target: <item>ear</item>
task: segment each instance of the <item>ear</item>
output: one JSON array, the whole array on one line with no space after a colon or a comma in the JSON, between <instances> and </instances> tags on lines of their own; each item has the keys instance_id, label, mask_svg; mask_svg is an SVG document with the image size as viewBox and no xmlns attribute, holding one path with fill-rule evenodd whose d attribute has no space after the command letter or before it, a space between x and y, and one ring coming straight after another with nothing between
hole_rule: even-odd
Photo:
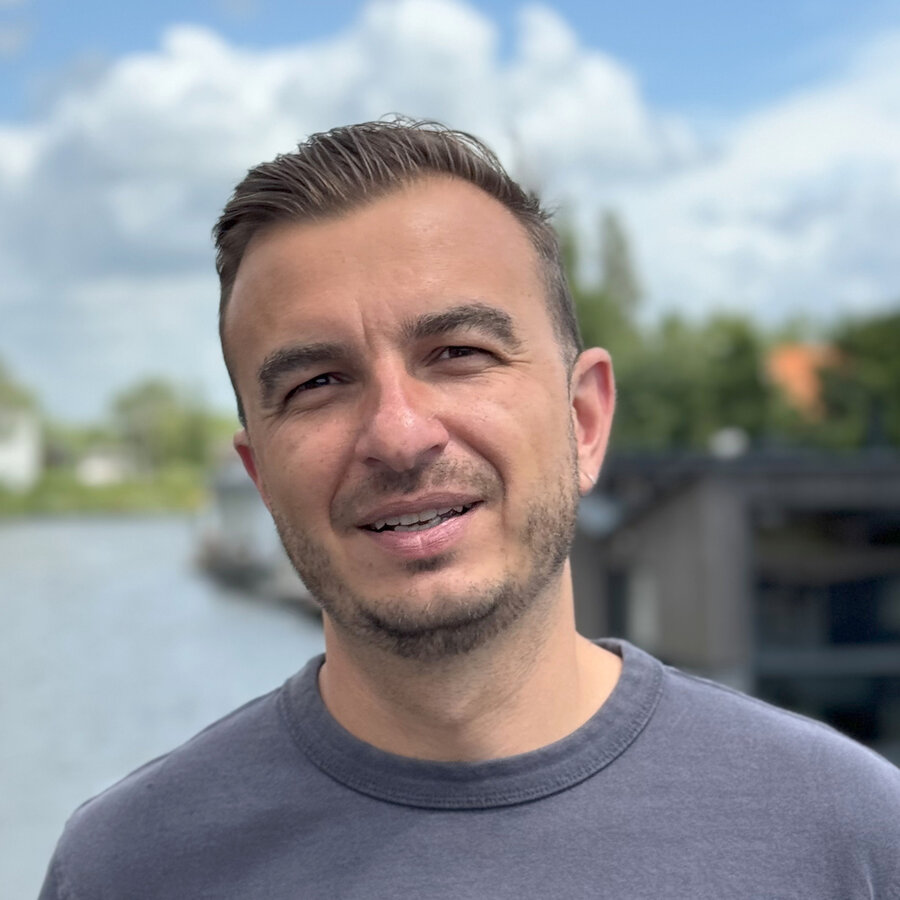
<instances>
[{"instance_id":1,"label":"ear","mask_svg":"<svg viewBox=\"0 0 900 900\"><path fill-rule=\"evenodd\" d=\"M254 452L246 429L242 428L236 432L233 438L233 445L243 464L246 471L256 487L265 505L269 509L269 504L262 480L259 473Z\"/></svg>"},{"instance_id":2,"label":"ear","mask_svg":"<svg viewBox=\"0 0 900 900\"><path fill-rule=\"evenodd\" d=\"M570 384L571 410L579 471L579 483L582 495L589 493L597 479L606 451L612 423L615 404L615 390L611 359L607 351L600 348L592 348L581 353L574 366Z\"/></svg>"}]
</instances>

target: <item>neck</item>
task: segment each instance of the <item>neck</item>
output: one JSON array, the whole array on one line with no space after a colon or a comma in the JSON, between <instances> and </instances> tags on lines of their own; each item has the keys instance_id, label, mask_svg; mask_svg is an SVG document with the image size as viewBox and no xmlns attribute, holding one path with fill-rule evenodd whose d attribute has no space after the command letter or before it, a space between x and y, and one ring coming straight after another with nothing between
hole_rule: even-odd
<instances>
[{"instance_id":1,"label":"neck","mask_svg":"<svg viewBox=\"0 0 900 900\"><path fill-rule=\"evenodd\" d=\"M620 659L583 639L575 631L570 579L564 580L568 588L550 604L530 610L514 627L488 644L469 653L436 662L408 660L351 641L325 617L326 662L320 673L320 690L328 711L353 735L387 752L424 759L470 761L500 758L534 750L565 737L589 719L609 696L620 672Z\"/></svg>"}]
</instances>

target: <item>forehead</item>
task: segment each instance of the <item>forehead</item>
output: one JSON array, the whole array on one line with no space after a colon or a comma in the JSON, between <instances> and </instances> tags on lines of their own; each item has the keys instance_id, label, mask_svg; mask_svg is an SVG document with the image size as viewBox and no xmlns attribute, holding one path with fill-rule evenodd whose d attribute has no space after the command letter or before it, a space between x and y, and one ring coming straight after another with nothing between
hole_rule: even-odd
<instances>
[{"instance_id":1,"label":"forehead","mask_svg":"<svg viewBox=\"0 0 900 900\"><path fill-rule=\"evenodd\" d=\"M416 182L341 216L321 222L279 225L265 231L252 240L240 265L225 318L224 335L233 361L271 348L262 346L293 332L299 340L318 337L308 331L388 322L393 318L440 310L440 306L474 301L505 305L515 317L536 317L550 323L546 308L546 290L538 256L523 226L503 205L476 187L458 179L436 178Z\"/></svg>"}]
</instances>

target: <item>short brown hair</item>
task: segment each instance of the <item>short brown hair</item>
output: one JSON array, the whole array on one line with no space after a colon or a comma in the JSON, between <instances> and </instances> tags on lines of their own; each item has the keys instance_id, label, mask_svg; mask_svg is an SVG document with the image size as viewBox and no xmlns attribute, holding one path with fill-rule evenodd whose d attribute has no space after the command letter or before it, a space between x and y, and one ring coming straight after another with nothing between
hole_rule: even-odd
<instances>
[{"instance_id":1,"label":"short brown hair","mask_svg":"<svg viewBox=\"0 0 900 900\"><path fill-rule=\"evenodd\" d=\"M219 326L225 360L236 393L239 418L245 423L243 407L225 351L224 332L225 313L241 261L251 240L265 228L278 224L322 220L344 213L429 175L443 175L466 180L503 204L525 228L541 263L552 322L568 366L582 348L573 299L567 283L558 238L550 223L550 213L543 209L538 198L513 181L493 152L482 142L468 133L452 130L436 122L395 118L341 127L312 135L294 151L252 168L235 189L213 230L220 287Z\"/></svg>"}]
</instances>

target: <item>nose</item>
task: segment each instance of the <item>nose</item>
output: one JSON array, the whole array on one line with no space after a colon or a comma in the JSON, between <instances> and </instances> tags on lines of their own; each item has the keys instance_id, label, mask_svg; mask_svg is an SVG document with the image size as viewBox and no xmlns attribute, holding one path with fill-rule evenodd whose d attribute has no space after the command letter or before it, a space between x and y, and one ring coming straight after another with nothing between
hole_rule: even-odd
<instances>
[{"instance_id":1,"label":"nose","mask_svg":"<svg viewBox=\"0 0 900 900\"><path fill-rule=\"evenodd\" d=\"M428 385L416 379L403 369L398 371L381 372L370 384L359 425L358 455L368 465L385 467L397 472L408 472L421 466L440 454L450 437L438 414L433 393Z\"/></svg>"}]
</instances>

